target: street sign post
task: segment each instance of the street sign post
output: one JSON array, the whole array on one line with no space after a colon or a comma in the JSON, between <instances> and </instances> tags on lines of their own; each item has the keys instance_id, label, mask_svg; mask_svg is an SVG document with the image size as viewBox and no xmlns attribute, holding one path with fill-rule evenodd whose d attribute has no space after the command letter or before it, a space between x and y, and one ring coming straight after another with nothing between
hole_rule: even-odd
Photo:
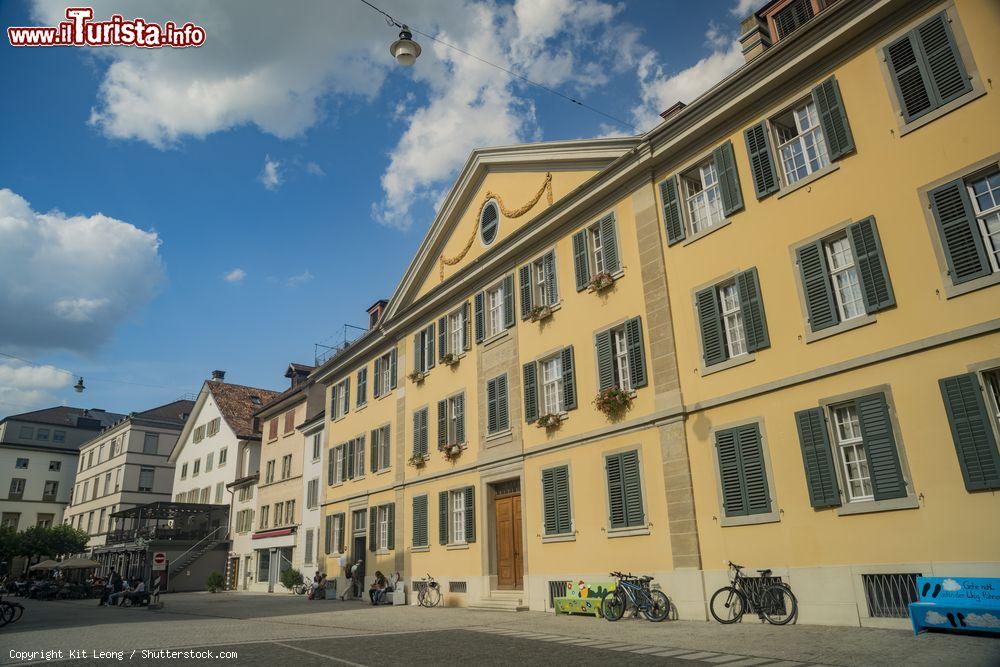
<instances>
[{"instance_id":1,"label":"street sign post","mask_svg":"<svg viewBox=\"0 0 1000 667\"><path fill-rule=\"evenodd\" d=\"M154 552L152 559L152 571L161 571L166 569L166 565L167 561L165 552Z\"/></svg>"}]
</instances>

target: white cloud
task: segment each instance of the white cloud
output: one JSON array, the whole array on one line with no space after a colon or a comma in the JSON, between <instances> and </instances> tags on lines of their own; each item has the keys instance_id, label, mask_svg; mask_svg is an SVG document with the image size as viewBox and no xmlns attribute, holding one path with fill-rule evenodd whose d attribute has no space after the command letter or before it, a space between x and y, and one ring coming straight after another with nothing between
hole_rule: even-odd
<instances>
[{"instance_id":1,"label":"white cloud","mask_svg":"<svg viewBox=\"0 0 1000 667\"><path fill-rule=\"evenodd\" d=\"M230 283L239 284L246 278L246 271L241 268L235 268L223 276L223 280Z\"/></svg>"},{"instance_id":2,"label":"white cloud","mask_svg":"<svg viewBox=\"0 0 1000 667\"><path fill-rule=\"evenodd\" d=\"M74 380L68 372L50 365L42 366L33 366L14 360L0 360L0 416L37 409L58 402L57 396L53 392L66 388Z\"/></svg>"},{"instance_id":3,"label":"white cloud","mask_svg":"<svg viewBox=\"0 0 1000 667\"><path fill-rule=\"evenodd\" d=\"M966 621L968 625L980 628L984 627L993 628L1000 628L1000 618L990 613L979 614L971 613L966 616Z\"/></svg>"},{"instance_id":4,"label":"white cloud","mask_svg":"<svg viewBox=\"0 0 1000 667\"><path fill-rule=\"evenodd\" d=\"M659 61L659 55L654 51L649 51L639 58L637 69L641 89L642 103L631 110L635 124L644 130L650 129L661 121L658 114L679 101L689 103L694 99L735 70L745 62L739 42L734 39L726 39L717 26L710 25L705 37L713 49L712 53L691 66L673 73L668 73Z\"/></svg>"},{"instance_id":5,"label":"white cloud","mask_svg":"<svg viewBox=\"0 0 1000 667\"><path fill-rule=\"evenodd\" d=\"M310 161L305 164L305 171L310 174L315 176L322 177L326 175L325 172L320 165L312 161Z\"/></svg>"},{"instance_id":6,"label":"white cloud","mask_svg":"<svg viewBox=\"0 0 1000 667\"><path fill-rule=\"evenodd\" d=\"M962 586L955 580L951 578L946 578L942 583L942 588L946 591L953 592L961 590Z\"/></svg>"},{"instance_id":7,"label":"white cloud","mask_svg":"<svg viewBox=\"0 0 1000 667\"><path fill-rule=\"evenodd\" d=\"M938 612L934 611L926 611L924 622L930 625L945 625L949 623L946 617Z\"/></svg>"},{"instance_id":8,"label":"white cloud","mask_svg":"<svg viewBox=\"0 0 1000 667\"><path fill-rule=\"evenodd\" d=\"M287 287L295 287L311 281L314 277L310 271L306 270L301 273L290 277L286 279L285 283Z\"/></svg>"},{"instance_id":9,"label":"white cloud","mask_svg":"<svg viewBox=\"0 0 1000 667\"><path fill-rule=\"evenodd\" d=\"M737 0L736 4L730 9L730 13L737 18L742 19L750 15L755 10L758 5L762 4L763 0Z\"/></svg>"},{"instance_id":10,"label":"white cloud","mask_svg":"<svg viewBox=\"0 0 1000 667\"><path fill-rule=\"evenodd\" d=\"M61 212L38 213L21 197L8 189L0 189L0 312L6 313L0 331L0 345L28 349L63 349L89 352L108 340L118 326L132 316L154 296L164 279L164 270L159 253L160 239L156 233L141 230L131 224L101 214L69 216Z\"/></svg>"},{"instance_id":11,"label":"white cloud","mask_svg":"<svg viewBox=\"0 0 1000 667\"><path fill-rule=\"evenodd\" d=\"M266 154L263 168L258 178L265 188L272 191L276 190L282 184L281 162L277 160L273 160Z\"/></svg>"}]
</instances>

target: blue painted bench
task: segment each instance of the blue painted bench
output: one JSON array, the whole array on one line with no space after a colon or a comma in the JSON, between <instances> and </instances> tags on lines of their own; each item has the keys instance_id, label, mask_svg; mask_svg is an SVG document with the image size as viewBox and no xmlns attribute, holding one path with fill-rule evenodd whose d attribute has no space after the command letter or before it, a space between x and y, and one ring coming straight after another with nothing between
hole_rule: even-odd
<instances>
[{"instance_id":1,"label":"blue painted bench","mask_svg":"<svg viewBox=\"0 0 1000 667\"><path fill-rule=\"evenodd\" d=\"M917 584L919 601L908 605L914 633L919 634L921 630L932 629L981 632L1000 634L1000 578L922 577L917 577Z\"/></svg>"}]
</instances>

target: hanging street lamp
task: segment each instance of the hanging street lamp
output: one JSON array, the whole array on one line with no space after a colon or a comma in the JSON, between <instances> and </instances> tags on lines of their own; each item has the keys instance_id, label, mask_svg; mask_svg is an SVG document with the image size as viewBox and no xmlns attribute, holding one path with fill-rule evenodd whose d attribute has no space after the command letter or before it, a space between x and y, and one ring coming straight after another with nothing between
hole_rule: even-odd
<instances>
[{"instance_id":1,"label":"hanging street lamp","mask_svg":"<svg viewBox=\"0 0 1000 667\"><path fill-rule=\"evenodd\" d=\"M405 67L412 66L421 52L421 48L419 44L412 39L412 34L406 25L402 25L398 40L394 42L390 45L390 52L399 64Z\"/></svg>"}]
</instances>

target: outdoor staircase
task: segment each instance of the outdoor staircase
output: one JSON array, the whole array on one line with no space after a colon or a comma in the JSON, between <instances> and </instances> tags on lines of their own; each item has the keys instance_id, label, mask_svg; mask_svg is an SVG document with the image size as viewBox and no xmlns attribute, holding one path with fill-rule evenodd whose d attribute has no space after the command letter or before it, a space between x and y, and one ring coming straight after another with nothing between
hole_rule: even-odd
<instances>
[{"instance_id":1,"label":"outdoor staircase","mask_svg":"<svg viewBox=\"0 0 1000 667\"><path fill-rule=\"evenodd\" d=\"M200 544L196 548L189 551L178 560L170 564L169 569L169 575L171 578L177 575L203 556L204 554L213 550L221 543L225 541L227 537L223 536Z\"/></svg>"},{"instance_id":2,"label":"outdoor staircase","mask_svg":"<svg viewBox=\"0 0 1000 667\"><path fill-rule=\"evenodd\" d=\"M523 603L523 591L498 590L494 590L489 592L487 596L469 604L468 608L478 610L509 612L528 611L528 606Z\"/></svg>"}]
</instances>

